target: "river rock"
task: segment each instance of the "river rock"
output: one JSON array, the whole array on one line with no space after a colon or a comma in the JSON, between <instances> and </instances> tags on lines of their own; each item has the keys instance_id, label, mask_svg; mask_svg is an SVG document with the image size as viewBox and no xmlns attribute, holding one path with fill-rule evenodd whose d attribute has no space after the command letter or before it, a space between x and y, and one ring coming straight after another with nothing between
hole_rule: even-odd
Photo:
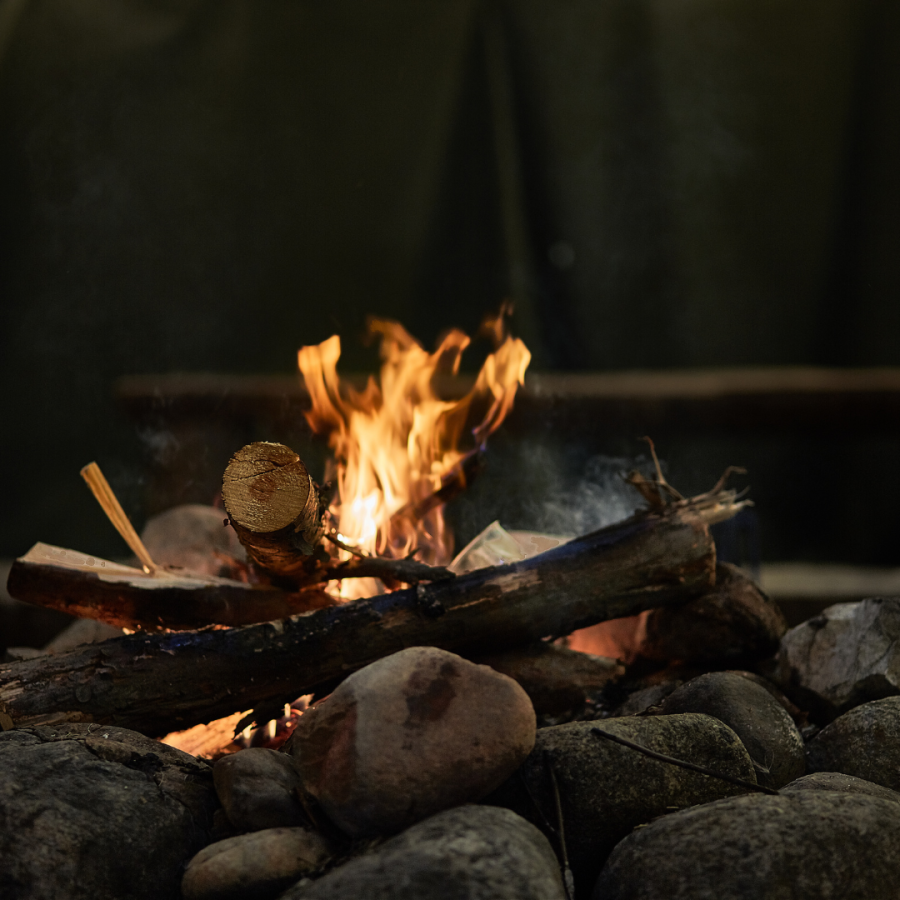
<instances>
[{"instance_id":1,"label":"river rock","mask_svg":"<svg viewBox=\"0 0 900 900\"><path fill-rule=\"evenodd\" d=\"M527 695L513 679L441 649L420 647L404 650L378 661L347 677L330 696L303 714L286 748L297 758L305 789L314 796L331 820L349 836L391 834L448 807L479 800L508 777L533 749L536 716Z\"/></svg>"},{"instance_id":2,"label":"river rock","mask_svg":"<svg viewBox=\"0 0 900 900\"><path fill-rule=\"evenodd\" d=\"M487 665L518 682L527 694L538 715L553 715L581 708L607 685L624 674L624 669L616 660L579 652L543 641L531 645L478 657L474 661Z\"/></svg>"},{"instance_id":3,"label":"river rock","mask_svg":"<svg viewBox=\"0 0 900 900\"><path fill-rule=\"evenodd\" d=\"M348 862L316 881L301 882L283 895L282 900L445 900L566 900L556 858L548 841L535 827L507 809L468 805L445 811L423 821L366 854Z\"/></svg>"},{"instance_id":4,"label":"river rock","mask_svg":"<svg viewBox=\"0 0 900 900\"><path fill-rule=\"evenodd\" d=\"M227 517L223 509L197 504L186 504L174 507L149 519L142 533L142 539L151 556L157 564L183 569L203 574L225 577L234 577L246 561L246 552L233 528L225 525Z\"/></svg>"},{"instance_id":5,"label":"river rock","mask_svg":"<svg viewBox=\"0 0 900 900\"><path fill-rule=\"evenodd\" d=\"M178 900L184 863L207 842L217 802L209 766L182 752L120 727L73 724L64 726L19 729L0 733L0 895L6 900L119 900Z\"/></svg>"},{"instance_id":6,"label":"river rock","mask_svg":"<svg viewBox=\"0 0 900 900\"><path fill-rule=\"evenodd\" d=\"M661 702L660 712L664 715L675 713L703 713L713 716L727 724L741 739L757 767L757 781L767 787L778 788L801 776L805 770L805 749L801 735L790 715L767 689L738 674L729 672L714 672L699 676L679 687Z\"/></svg>"},{"instance_id":7,"label":"river rock","mask_svg":"<svg viewBox=\"0 0 900 900\"><path fill-rule=\"evenodd\" d=\"M807 765L810 772L839 772L882 785L893 790L900 790L900 697L890 697L860 705L839 717L817 734L807 745Z\"/></svg>"},{"instance_id":8,"label":"river rock","mask_svg":"<svg viewBox=\"0 0 900 900\"><path fill-rule=\"evenodd\" d=\"M297 795L302 783L294 757L266 748L259 747L246 749L220 758L213 767L215 788L229 821L238 831L251 831L308 824Z\"/></svg>"},{"instance_id":9,"label":"river rock","mask_svg":"<svg viewBox=\"0 0 900 900\"><path fill-rule=\"evenodd\" d=\"M304 876L320 867L332 857L333 849L327 840L317 833L301 827L271 828L229 838L207 846L190 860L182 881L183 900L236 900L273 898Z\"/></svg>"},{"instance_id":10,"label":"river rock","mask_svg":"<svg viewBox=\"0 0 900 900\"><path fill-rule=\"evenodd\" d=\"M778 679L782 687L801 707L809 709L821 721L829 721L847 710L867 701L900 694L900 598L874 598L851 603L840 603L827 608L819 615L788 631L782 639L778 663Z\"/></svg>"},{"instance_id":11,"label":"river rock","mask_svg":"<svg viewBox=\"0 0 900 900\"><path fill-rule=\"evenodd\" d=\"M803 791L772 796L758 794L736 797L674 813L633 832L615 848L597 882L593 900L815 900L895 900L900 879L900 857L895 850L900 840L900 815L895 802L877 797L827 791Z\"/></svg>"},{"instance_id":12,"label":"river rock","mask_svg":"<svg viewBox=\"0 0 900 900\"><path fill-rule=\"evenodd\" d=\"M780 639L787 629L786 619L777 604L763 593L747 572L731 564L719 562L716 566L716 586L714 590L684 604L659 607L651 611L645 623L646 633L639 651L641 655L651 659L697 664L723 664L733 666L772 656L778 650Z\"/></svg>"},{"instance_id":13,"label":"river rock","mask_svg":"<svg viewBox=\"0 0 900 900\"><path fill-rule=\"evenodd\" d=\"M802 776L781 789L781 793L787 793L807 791L833 791L845 793L858 793L878 797L900 803L900 793L875 783L863 779L837 772L816 772Z\"/></svg>"},{"instance_id":14,"label":"river rock","mask_svg":"<svg viewBox=\"0 0 900 900\"><path fill-rule=\"evenodd\" d=\"M746 789L657 760L592 734L595 726L663 754L707 767L755 783L754 766L743 743L727 725L710 716L692 713L657 717L610 719L594 722L580 722L539 729L534 749L518 773L487 800L515 810L544 830L548 821L555 829L557 818L549 767L554 771L559 789L568 853L579 892L588 891L612 848L633 828L669 811L724 798Z\"/></svg>"}]
</instances>

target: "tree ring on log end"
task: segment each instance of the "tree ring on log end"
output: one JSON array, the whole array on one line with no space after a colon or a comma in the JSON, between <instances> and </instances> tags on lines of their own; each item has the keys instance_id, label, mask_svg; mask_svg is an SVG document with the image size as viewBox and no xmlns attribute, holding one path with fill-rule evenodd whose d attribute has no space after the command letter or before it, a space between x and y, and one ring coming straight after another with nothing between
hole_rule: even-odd
<instances>
[{"instance_id":1,"label":"tree ring on log end","mask_svg":"<svg viewBox=\"0 0 900 900\"><path fill-rule=\"evenodd\" d=\"M274 532L296 523L301 530L315 522L317 507L316 491L305 465L295 452L283 444L266 442L255 442L242 447L232 458L223 475L223 501L227 512L232 521L252 532L262 534Z\"/></svg>"}]
</instances>

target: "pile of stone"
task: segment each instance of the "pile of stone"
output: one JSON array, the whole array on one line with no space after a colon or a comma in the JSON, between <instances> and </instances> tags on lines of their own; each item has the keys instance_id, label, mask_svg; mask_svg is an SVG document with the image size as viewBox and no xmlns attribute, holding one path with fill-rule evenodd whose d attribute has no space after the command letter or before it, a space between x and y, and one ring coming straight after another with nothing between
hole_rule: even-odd
<instances>
[{"instance_id":1,"label":"pile of stone","mask_svg":"<svg viewBox=\"0 0 900 900\"><path fill-rule=\"evenodd\" d=\"M0 891L4 898L271 900L560 900L822 898L895 898L900 877L900 703L900 599L839 605L783 635L777 656L758 660L755 670L698 671L683 662L652 667L644 657L628 667L550 646L475 662L436 648L410 647L359 670L304 713L281 751L257 746L207 762L125 729L84 724L12 730L0 734Z\"/></svg>"}]
</instances>

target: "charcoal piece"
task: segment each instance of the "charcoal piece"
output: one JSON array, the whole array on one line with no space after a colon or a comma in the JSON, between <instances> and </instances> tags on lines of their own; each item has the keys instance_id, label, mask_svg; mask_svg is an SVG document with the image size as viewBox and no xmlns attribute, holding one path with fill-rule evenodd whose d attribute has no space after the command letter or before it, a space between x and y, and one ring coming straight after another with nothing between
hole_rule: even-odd
<instances>
[{"instance_id":1,"label":"charcoal piece","mask_svg":"<svg viewBox=\"0 0 900 900\"><path fill-rule=\"evenodd\" d=\"M857 602L836 604L826 609L821 614L790 630L783 637L779 654L777 677L782 688L802 708L809 709L822 724L867 701L900 694L900 598L873 598Z\"/></svg>"},{"instance_id":2,"label":"charcoal piece","mask_svg":"<svg viewBox=\"0 0 900 900\"><path fill-rule=\"evenodd\" d=\"M778 649L780 639L787 629L787 623L779 607L765 594L745 571L729 563L717 563L715 588L699 597L680 605L654 609L647 617L645 637L639 649L640 655L651 659L699 664L721 664L733 666L771 657Z\"/></svg>"},{"instance_id":3,"label":"charcoal piece","mask_svg":"<svg viewBox=\"0 0 900 900\"><path fill-rule=\"evenodd\" d=\"M751 758L757 765L757 779L760 784L773 788L778 788L801 776L805 769L805 751L801 735L787 711L765 688L738 674L729 672L715 672L702 675L682 685L662 701L659 712L664 715L693 712L714 716L732 728L745 745Z\"/></svg>"},{"instance_id":4,"label":"charcoal piece","mask_svg":"<svg viewBox=\"0 0 900 900\"><path fill-rule=\"evenodd\" d=\"M839 717L821 731L807 744L807 767L810 772L838 772L864 779L894 790L900 790L900 697L889 697L860 705Z\"/></svg>"},{"instance_id":5,"label":"charcoal piece","mask_svg":"<svg viewBox=\"0 0 900 900\"><path fill-rule=\"evenodd\" d=\"M900 858L895 850L900 838L900 816L894 801L864 795L826 791L807 791L774 796L757 794L733 798L674 813L633 832L615 848L595 885L593 900L820 900L829 896L844 900L895 900L900 879Z\"/></svg>"},{"instance_id":6,"label":"charcoal piece","mask_svg":"<svg viewBox=\"0 0 900 900\"><path fill-rule=\"evenodd\" d=\"M513 809L546 832L553 842L557 818L549 766L553 768L559 789L568 853L579 892L589 891L611 849L633 828L676 809L720 799L746 790L729 783L653 759L633 750L598 737L591 732L597 727L655 751L754 782L754 766L742 742L729 727L709 715L685 714L659 717L607 719L596 722L580 722L539 729L535 747L519 771L485 801Z\"/></svg>"},{"instance_id":7,"label":"charcoal piece","mask_svg":"<svg viewBox=\"0 0 900 900\"><path fill-rule=\"evenodd\" d=\"M0 895L6 900L165 900L178 900L184 863L208 841L213 812L217 805L209 766L184 753L127 730L110 726L72 724L60 727L45 727L0 733Z\"/></svg>"},{"instance_id":8,"label":"charcoal piece","mask_svg":"<svg viewBox=\"0 0 900 900\"><path fill-rule=\"evenodd\" d=\"M538 642L520 648L474 657L475 662L486 665L518 682L528 696L538 715L552 715L583 707L587 701L624 673L624 668L614 660L575 651L546 642Z\"/></svg>"},{"instance_id":9,"label":"charcoal piece","mask_svg":"<svg viewBox=\"0 0 900 900\"><path fill-rule=\"evenodd\" d=\"M556 858L548 841L536 828L508 810L470 805L442 812L412 827L366 854L348 862L316 881L301 882L282 896L281 900L348 900L353 897L368 900L534 900L566 900Z\"/></svg>"}]
</instances>

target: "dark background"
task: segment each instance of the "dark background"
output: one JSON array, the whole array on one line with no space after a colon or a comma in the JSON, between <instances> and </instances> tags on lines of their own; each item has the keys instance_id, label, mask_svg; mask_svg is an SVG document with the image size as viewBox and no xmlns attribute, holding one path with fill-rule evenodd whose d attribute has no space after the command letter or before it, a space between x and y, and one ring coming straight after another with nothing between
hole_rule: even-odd
<instances>
[{"instance_id":1,"label":"dark background","mask_svg":"<svg viewBox=\"0 0 900 900\"><path fill-rule=\"evenodd\" d=\"M0 556L21 555L36 539L112 556L123 550L77 476L80 466L96 458L139 524L148 507L148 468L162 440L122 414L112 395L121 374L174 372L291 373L297 347L341 333L347 370L371 368L375 352L359 341L368 312L399 319L428 346L449 325L472 331L505 295L516 298L515 326L542 371L755 365L900 365L900 122L900 4L886 0L334 0L0 0L0 408L3 486ZM900 564L895 518L900 495L896 438L695 435L661 445L672 479L689 492L710 486L726 463L750 463L765 556ZM632 433L588 442L541 431L531 443L498 439L494 465L457 512L464 537L498 513L511 525L539 525L546 504L598 482L598 454L627 459L642 452Z\"/></svg>"}]
</instances>

